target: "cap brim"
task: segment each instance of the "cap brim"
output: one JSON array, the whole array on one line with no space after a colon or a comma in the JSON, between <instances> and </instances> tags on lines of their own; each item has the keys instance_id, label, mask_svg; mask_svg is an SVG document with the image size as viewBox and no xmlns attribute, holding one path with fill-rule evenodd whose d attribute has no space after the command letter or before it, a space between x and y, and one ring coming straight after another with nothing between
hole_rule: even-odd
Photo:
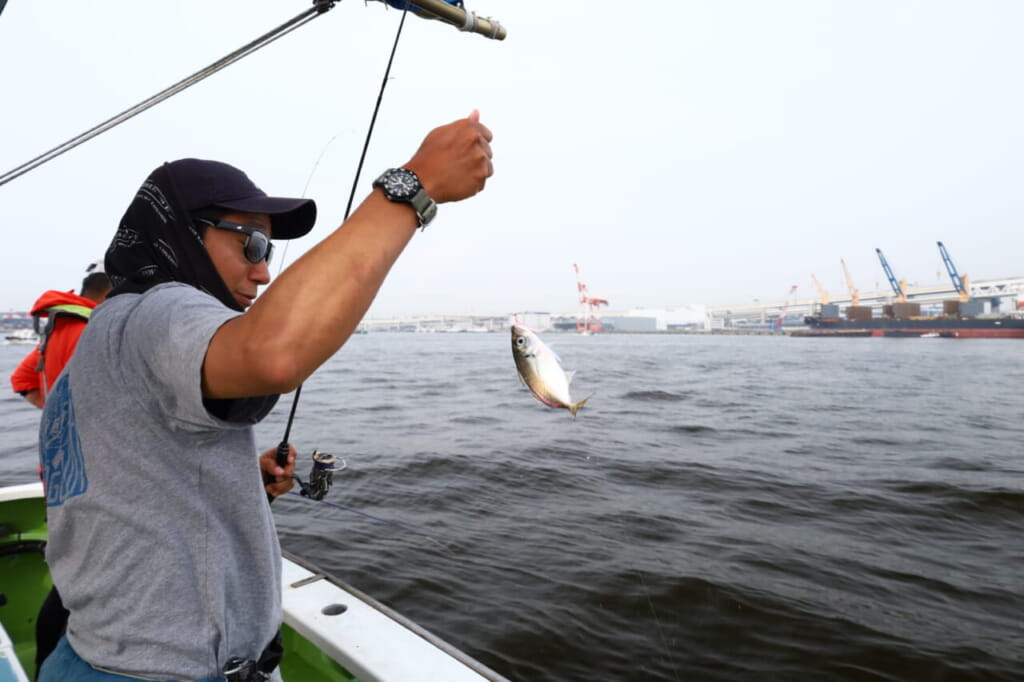
<instances>
[{"instance_id":1,"label":"cap brim","mask_svg":"<svg viewBox=\"0 0 1024 682\"><path fill-rule=\"evenodd\" d=\"M298 199L263 196L215 203L216 207L251 213L261 213L270 215L272 222L272 236L275 240L299 238L309 233L314 226L317 214L315 202L311 199Z\"/></svg>"}]
</instances>

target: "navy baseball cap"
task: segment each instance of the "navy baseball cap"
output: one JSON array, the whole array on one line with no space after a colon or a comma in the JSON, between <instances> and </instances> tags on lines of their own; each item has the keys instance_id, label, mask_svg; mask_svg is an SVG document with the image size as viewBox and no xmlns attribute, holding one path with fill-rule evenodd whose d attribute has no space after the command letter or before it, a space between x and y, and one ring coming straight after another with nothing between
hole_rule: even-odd
<instances>
[{"instance_id":1,"label":"navy baseball cap","mask_svg":"<svg viewBox=\"0 0 1024 682\"><path fill-rule=\"evenodd\" d=\"M192 212L207 208L218 208L251 213L269 214L271 218L274 239L294 239L305 235L313 228L316 218L316 206L312 199L270 197L252 182L244 172L224 162L188 158L165 163L165 167L171 176L186 210Z\"/></svg>"}]
</instances>

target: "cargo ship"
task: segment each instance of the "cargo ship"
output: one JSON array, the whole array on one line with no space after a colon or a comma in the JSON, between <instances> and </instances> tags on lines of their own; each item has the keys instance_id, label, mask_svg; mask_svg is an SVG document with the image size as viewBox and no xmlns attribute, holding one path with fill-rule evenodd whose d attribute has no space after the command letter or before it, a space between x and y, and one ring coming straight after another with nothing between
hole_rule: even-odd
<instances>
[{"instance_id":1,"label":"cargo ship","mask_svg":"<svg viewBox=\"0 0 1024 682\"><path fill-rule=\"evenodd\" d=\"M848 306L841 318L838 305L822 305L819 314L807 316L803 319L808 328L791 331L791 336L810 337L866 337L971 338L1024 338L1024 317L1009 315L985 315L980 301L943 301L943 314L939 316L920 316L920 304L911 301L882 306L882 317L875 317L871 306Z\"/></svg>"}]
</instances>

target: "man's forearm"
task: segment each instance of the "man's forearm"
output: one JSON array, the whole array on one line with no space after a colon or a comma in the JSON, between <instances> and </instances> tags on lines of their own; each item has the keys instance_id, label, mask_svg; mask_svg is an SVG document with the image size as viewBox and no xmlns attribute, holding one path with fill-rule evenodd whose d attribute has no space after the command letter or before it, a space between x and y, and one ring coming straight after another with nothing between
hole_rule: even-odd
<instances>
[{"instance_id":1,"label":"man's forearm","mask_svg":"<svg viewBox=\"0 0 1024 682\"><path fill-rule=\"evenodd\" d=\"M212 338L203 363L203 396L209 398L234 398L289 392L299 385L344 344L366 313L390 270L414 234L419 221L410 204L390 202L379 189L374 191L346 222L287 269L244 314L225 323ZM493 171L489 130L479 122L479 113L475 111L467 118L431 130L405 167L417 174L426 193L439 204L465 199L481 191Z\"/></svg>"},{"instance_id":2,"label":"man's forearm","mask_svg":"<svg viewBox=\"0 0 1024 682\"><path fill-rule=\"evenodd\" d=\"M204 366L204 396L219 398L229 398L291 391L342 346L362 319L395 262L416 231L416 215L409 206L390 203L377 191L368 197L346 223L300 258L274 281L246 313L224 325L211 343ZM237 371L240 367L250 368L243 375Z\"/></svg>"}]
</instances>

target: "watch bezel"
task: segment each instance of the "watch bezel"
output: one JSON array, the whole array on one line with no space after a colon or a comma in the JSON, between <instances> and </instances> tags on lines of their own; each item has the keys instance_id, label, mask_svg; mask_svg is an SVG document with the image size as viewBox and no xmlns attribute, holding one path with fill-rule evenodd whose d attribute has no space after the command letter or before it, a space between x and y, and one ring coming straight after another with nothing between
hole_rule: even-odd
<instances>
[{"instance_id":1,"label":"watch bezel","mask_svg":"<svg viewBox=\"0 0 1024 682\"><path fill-rule=\"evenodd\" d=\"M422 189L422 185L419 180L417 175L408 169L398 168L387 172L383 177L383 183L385 191L392 196L403 201L411 201L414 196ZM407 180L407 182L399 182L399 178Z\"/></svg>"},{"instance_id":2,"label":"watch bezel","mask_svg":"<svg viewBox=\"0 0 1024 682\"><path fill-rule=\"evenodd\" d=\"M431 222L437 213L437 204L425 191L416 173L408 168L393 168L385 171L374 181L373 186L381 189L384 195L389 201L409 204L416 214L418 225L422 228ZM412 192L400 185L396 185L392 182L398 177L403 177L409 180L413 188Z\"/></svg>"}]
</instances>

